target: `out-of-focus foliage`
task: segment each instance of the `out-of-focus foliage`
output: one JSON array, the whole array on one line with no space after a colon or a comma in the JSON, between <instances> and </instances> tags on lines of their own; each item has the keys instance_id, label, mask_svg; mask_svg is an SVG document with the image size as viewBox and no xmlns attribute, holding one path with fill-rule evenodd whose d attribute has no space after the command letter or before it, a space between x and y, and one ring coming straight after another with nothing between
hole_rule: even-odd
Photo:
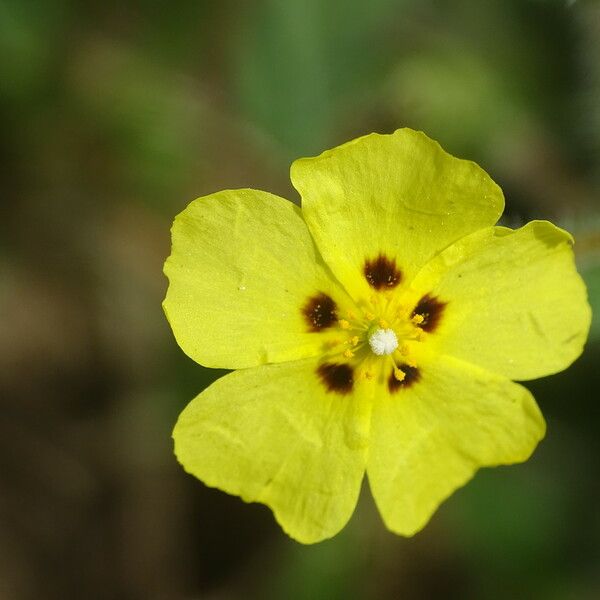
<instances>
[{"instance_id":1,"label":"out-of-focus foliage","mask_svg":"<svg viewBox=\"0 0 600 600\"><path fill-rule=\"evenodd\" d=\"M336 538L314 547L298 546L283 536L265 509L208 489L185 475L173 459L170 435L175 416L194 395L220 374L197 367L177 349L160 307L166 284L160 270L169 250L169 229L173 216L193 198L222 188L255 187L297 198L288 181L288 162L373 130L390 131L403 125L423 129L452 153L478 161L505 190L508 225L516 226L531 218L549 218L575 233L577 257L596 313L600 313L600 5L593 0L376 0L372 1L256 0L252 3L142 0L126 4L0 0L0 157L3 168L0 274L0 597L5 598L418 598L600 598L600 476L598 427L600 319L594 318L591 340L582 358L567 372L530 384L548 420L548 435L530 462L511 469L487 470L447 502L427 528L411 540L393 537L380 524L366 485L352 525Z\"/></svg>"}]
</instances>

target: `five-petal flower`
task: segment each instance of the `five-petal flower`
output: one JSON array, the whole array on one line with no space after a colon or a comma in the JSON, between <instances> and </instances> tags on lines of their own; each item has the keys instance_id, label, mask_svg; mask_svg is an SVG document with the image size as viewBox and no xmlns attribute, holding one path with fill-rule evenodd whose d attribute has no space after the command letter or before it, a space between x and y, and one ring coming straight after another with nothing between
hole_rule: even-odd
<instances>
[{"instance_id":1,"label":"five-petal flower","mask_svg":"<svg viewBox=\"0 0 600 600\"><path fill-rule=\"evenodd\" d=\"M172 253L164 267L170 283L163 307L179 344L192 359L207 367L239 369L215 382L184 409L174 429L175 453L185 469L209 485L270 506L285 532L306 544L331 537L345 525L355 508L365 470L377 505L389 530L408 536L422 528L440 503L480 467L525 461L545 432L544 420L530 392L512 380L527 380L563 370L582 352L591 320L584 284L574 268L571 235L547 222L537 220L517 230L495 226L505 204L501 190L477 164L450 156L424 134L404 128L391 135L371 134L292 165L292 182L302 196L302 209L276 196L255 190L227 190L194 201L174 220Z\"/></svg>"}]
</instances>

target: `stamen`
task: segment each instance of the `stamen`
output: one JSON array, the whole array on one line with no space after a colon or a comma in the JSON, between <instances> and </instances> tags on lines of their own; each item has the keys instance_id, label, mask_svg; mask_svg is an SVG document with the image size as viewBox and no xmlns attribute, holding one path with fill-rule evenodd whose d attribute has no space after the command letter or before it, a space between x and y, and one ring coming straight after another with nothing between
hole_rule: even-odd
<instances>
[{"instance_id":1,"label":"stamen","mask_svg":"<svg viewBox=\"0 0 600 600\"><path fill-rule=\"evenodd\" d=\"M392 360L395 367L400 369L402 364L412 368L416 368L417 364L415 359L410 355L409 347L404 343L397 351L397 355L395 352L395 356L392 356ZM401 363L398 362L398 357L401 356Z\"/></svg>"},{"instance_id":2,"label":"stamen","mask_svg":"<svg viewBox=\"0 0 600 600\"><path fill-rule=\"evenodd\" d=\"M398 346L398 341L395 332L391 329L382 329L378 328L369 336L369 344L373 353L380 356L392 354Z\"/></svg>"},{"instance_id":3,"label":"stamen","mask_svg":"<svg viewBox=\"0 0 600 600\"><path fill-rule=\"evenodd\" d=\"M354 352L351 351L353 350L347 349L343 353L346 358L350 358L354 357Z\"/></svg>"},{"instance_id":4,"label":"stamen","mask_svg":"<svg viewBox=\"0 0 600 600\"><path fill-rule=\"evenodd\" d=\"M397 381L402 382L406 377L406 375L404 371L397 367L395 367L394 370L394 376Z\"/></svg>"},{"instance_id":5,"label":"stamen","mask_svg":"<svg viewBox=\"0 0 600 600\"><path fill-rule=\"evenodd\" d=\"M349 329L350 327L350 322L344 319L340 319L338 323L342 329Z\"/></svg>"},{"instance_id":6,"label":"stamen","mask_svg":"<svg viewBox=\"0 0 600 600\"><path fill-rule=\"evenodd\" d=\"M412 322L416 325L420 325L425 320L422 314L415 314L412 318Z\"/></svg>"}]
</instances>

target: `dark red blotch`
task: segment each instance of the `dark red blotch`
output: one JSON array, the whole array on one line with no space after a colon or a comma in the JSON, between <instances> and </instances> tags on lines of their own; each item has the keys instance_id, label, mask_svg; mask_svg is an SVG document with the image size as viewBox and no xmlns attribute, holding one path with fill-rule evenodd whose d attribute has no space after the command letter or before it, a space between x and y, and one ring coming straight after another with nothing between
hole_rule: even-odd
<instances>
[{"instance_id":1,"label":"dark red blotch","mask_svg":"<svg viewBox=\"0 0 600 600\"><path fill-rule=\"evenodd\" d=\"M394 369L393 367L388 379L388 388L391 393L396 392L401 389L406 389L411 387L419 381L421 377L420 371L417 367L413 367L403 363L399 368L404 372L405 378L400 382L395 376Z\"/></svg>"},{"instance_id":2,"label":"dark red blotch","mask_svg":"<svg viewBox=\"0 0 600 600\"><path fill-rule=\"evenodd\" d=\"M402 276L401 272L396 265L395 260L389 258L381 254L374 259L366 261L363 270L364 275L370 286L377 290L388 289L393 288L400 283Z\"/></svg>"},{"instance_id":3,"label":"dark red blotch","mask_svg":"<svg viewBox=\"0 0 600 600\"><path fill-rule=\"evenodd\" d=\"M324 293L320 293L307 300L302 310L310 331L316 332L331 326L337 321L337 306L333 299Z\"/></svg>"},{"instance_id":4,"label":"dark red blotch","mask_svg":"<svg viewBox=\"0 0 600 600\"><path fill-rule=\"evenodd\" d=\"M446 303L439 300L435 297L428 294L423 296L413 311L411 316L420 315L424 318L423 322L419 324L420 328L427 332L433 332L438 326L445 307Z\"/></svg>"},{"instance_id":5,"label":"dark red blotch","mask_svg":"<svg viewBox=\"0 0 600 600\"><path fill-rule=\"evenodd\" d=\"M352 391L354 382L354 372L352 367L347 364L323 363L318 367L317 372L320 379L328 391L341 394L347 394Z\"/></svg>"}]
</instances>

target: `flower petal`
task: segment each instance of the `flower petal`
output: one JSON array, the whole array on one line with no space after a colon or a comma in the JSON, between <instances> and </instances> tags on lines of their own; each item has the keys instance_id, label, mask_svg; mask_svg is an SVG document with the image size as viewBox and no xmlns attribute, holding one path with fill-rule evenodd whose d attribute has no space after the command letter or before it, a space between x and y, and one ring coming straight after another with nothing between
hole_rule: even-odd
<instances>
[{"instance_id":1,"label":"flower petal","mask_svg":"<svg viewBox=\"0 0 600 600\"><path fill-rule=\"evenodd\" d=\"M355 508L366 464L367 436L370 403L362 401L360 392L338 393L328 391L317 375L318 366L315 358L265 366L234 372L218 380L189 404L180 416L174 430L175 452L183 467L208 485L242 497L246 501L260 502L269 506L284 530L292 537L304 543L313 543L333 536L346 524Z\"/></svg>"},{"instance_id":2,"label":"flower petal","mask_svg":"<svg viewBox=\"0 0 600 600\"><path fill-rule=\"evenodd\" d=\"M479 467L522 462L528 458L546 431L543 418L531 394L522 386L470 364L448 357L437 357L419 366L421 378L415 385L383 397L373 407L370 450L367 473L374 498L388 529L408 537L423 528L440 503L456 489L468 481Z\"/></svg>"},{"instance_id":3,"label":"flower petal","mask_svg":"<svg viewBox=\"0 0 600 600\"><path fill-rule=\"evenodd\" d=\"M179 345L194 360L208 367L237 368L314 356L320 352L323 339L310 326L302 309L309 300L324 294L331 300L345 294L333 278L320 257L298 208L290 202L265 192L250 190L220 192L194 201L176 218L172 230L172 253L165 263L165 273L169 279L169 286L163 306ZM327 319L335 319L335 302L331 303Z\"/></svg>"},{"instance_id":4,"label":"flower petal","mask_svg":"<svg viewBox=\"0 0 600 600\"><path fill-rule=\"evenodd\" d=\"M585 285L576 271L573 256L571 235L548 222L534 221L515 231L505 228L488 228L457 242L426 266L413 282L414 287L424 293L429 293L445 303L443 315L431 340L440 352L466 360L513 379L526 380L544 376L564 369L581 354L590 327L591 310L587 302Z\"/></svg>"},{"instance_id":5,"label":"flower petal","mask_svg":"<svg viewBox=\"0 0 600 600\"><path fill-rule=\"evenodd\" d=\"M303 214L324 259L351 295L357 298L369 292L369 274L365 272L365 261L377 261L382 255L397 265L402 278L406 283L435 254L456 240L483 227L493 225L502 213L504 202L501 190L480 167L469 161L458 159L444 152L438 144L422 133L407 129L401 129L390 135L371 134L325 152L317 157L300 159L294 162L291 169L292 182L301 195Z\"/></svg>"}]
</instances>

